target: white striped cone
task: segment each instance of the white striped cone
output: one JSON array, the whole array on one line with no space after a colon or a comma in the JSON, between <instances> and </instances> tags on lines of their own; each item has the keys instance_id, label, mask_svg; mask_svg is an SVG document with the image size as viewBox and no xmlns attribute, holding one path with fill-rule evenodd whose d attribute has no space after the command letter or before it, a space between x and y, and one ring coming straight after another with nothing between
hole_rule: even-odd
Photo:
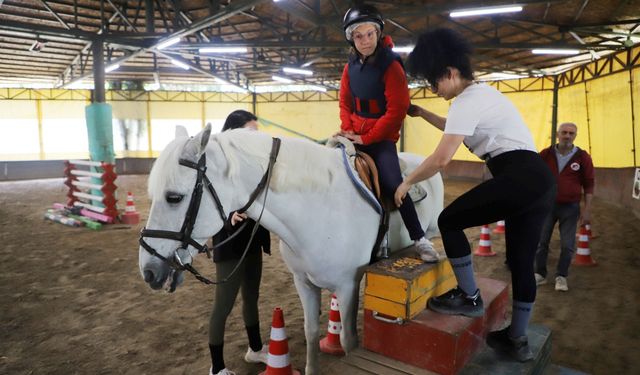
<instances>
[{"instance_id":1,"label":"white striped cone","mask_svg":"<svg viewBox=\"0 0 640 375\"><path fill-rule=\"evenodd\" d=\"M300 375L299 371L293 369L290 363L288 346L288 342L285 329L282 308L276 307L273 312L271 333L270 335L269 350L266 370L259 375Z\"/></svg>"},{"instance_id":2,"label":"white striped cone","mask_svg":"<svg viewBox=\"0 0 640 375\"><path fill-rule=\"evenodd\" d=\"M325 353L341 356L345 354L340 342L340 333L342 329L338 300L335 294L332 295L330 309L327 336L320 340L320 350Z\"/></svg>"},{"instance_id":3,"label":"white striped cone","mask_svg":"<svg viewBox=\"0 0 640 375\"><path fill-rule=\"evenodd\" d=\"M133 199L133 195L131 192L127 192L127 198L126 205L124 214L120 216L121 222L126 224L133 225L138 224L140 220L140 216L135 207Z\"/></svg>"},{"instance_id":4,"label":"white striped cone","mask_svg":"<svg viewBox=\"0 0 640 375\"><path fill-rule=\"evenodd\" d=\"M491 250L491 246L490 229L488 225L483 225L481 228L481 232L478 246L473 255L482 256L494 256L497 254Z\"/></svg>"},{"instance_id":5,"label":"white striped cone","mask_svg":"<svg viewBox=\"0 0 640 375\"><path fill-rule=\"evenodd\" d=\"M493 231L494 234L504 234L505 232L505 221L503 220L499 220L501 221L497 221L497 224Z\"/></svg>"},{"instance_id":6,"label":"white striped cone","mask_svg":"<svg viewBox=\"0 0 640 375\"><path fill-rule=\"evenodd\" d=\"M592 259L590 250L589 245L589 237L587 229L585 226L581 226L578 238L578 243L576 252L576 256L574 257L573 264L577 266L593 266L597 263Z\"/></svg>"},{"instance_id":7,"label":"white striped cone","mask_svg":"<svg viewBox=\"0 0 640 375\"><path fill-rule=\"evenodd\" d=\"M133 194L130 192L127 193L127 198L126 203L125 212L136 212L136 210L133 199Z\"/></svg>"}]
</instances>

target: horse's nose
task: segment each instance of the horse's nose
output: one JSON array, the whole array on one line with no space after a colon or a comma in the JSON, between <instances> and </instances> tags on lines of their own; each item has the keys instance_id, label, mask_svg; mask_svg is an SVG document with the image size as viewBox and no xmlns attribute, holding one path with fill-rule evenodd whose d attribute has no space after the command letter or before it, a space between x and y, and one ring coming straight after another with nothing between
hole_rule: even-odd
<instances>
[{"instance_id":1,"label":"horse's nose","mask_svg":"<svg viewBox=\"0 0 640 375\"><path fill-rule=\"evenodd\" d=\"M145 270L143 274L144 274L144 279L146 283L150 283L154 281L154 275L153 271L149 270Z\"/></svg>"}]
</instances>

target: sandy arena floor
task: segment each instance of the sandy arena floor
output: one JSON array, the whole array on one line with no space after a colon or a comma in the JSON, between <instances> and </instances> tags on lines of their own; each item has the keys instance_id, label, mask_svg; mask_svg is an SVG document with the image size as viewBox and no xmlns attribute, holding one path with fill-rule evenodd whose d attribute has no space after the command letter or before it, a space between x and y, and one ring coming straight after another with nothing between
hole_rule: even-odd
<instances>
[{"instance_id":1,"label":"sandy arena floor","mask_svg":"<svg viewBox=\"0 0 640 375\"><path fill-rule=\"evenodd\" d=\"M101 231L73 228L43 220L43 213L52 203L64 201L66 191L61 179L0 183L0 268L0 322L0 374L133 374L207 374L210 364L207 342L208 319L214 291L189 276L176 293L154 292L144 284L138 270L138 232L143 223L133 228L112 227ZM627 211L596 198L594 204L594 234L599 236L590 243L592 252L599 265L594 268L572 267L568 293L555 292L552 283L539 288L533 321L553 329L552 362L593 374L640 374L640 229L639 220ZM305 353L302 311L291 277L281 259L275 238L273 256L265 258L260 302L263 339L268 340L272 308L280 305L284 311L292 364L303 370ZM237 305L228 321L225 348L226 365L239 374L258 374L265 366L245 364L242 358L247 346L240 309ZM493 248L498 257L475 259L477 274L508 281L509 274L504 264L504 239L493 236ZM144 220L150 207L146 197L146 176L121 176L116 180L121 192L132 191ZM450 201L473 185L465 182L445 181L446 201ZM339 373L336 357L321 355L323 374ZM556 235L549 265L551 272L555 269L559 243ZM199 269L211 276L214 269L203 256L198 262ZM329 293L323 293L323 306L329 307ZM479 229L468 231L469 237L477 239ZM322 312L321 325L326 328L327 312Z\"/></svg>"}]
</instances>

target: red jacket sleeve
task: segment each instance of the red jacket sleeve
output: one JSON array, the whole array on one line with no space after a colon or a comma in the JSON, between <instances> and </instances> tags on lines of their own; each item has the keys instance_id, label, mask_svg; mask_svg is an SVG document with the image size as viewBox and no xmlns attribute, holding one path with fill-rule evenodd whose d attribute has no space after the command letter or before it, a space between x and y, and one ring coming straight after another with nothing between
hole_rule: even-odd
<instances>
[{"instance_id":1,"label":"red jacket sleeve","mask_svg":"<svg viewBox=\"0 0 640 375\"><path fill-rule=\"evenodd\" d=\"M595 174L592 159L587 152L582 150L583 156L582 154L583 164L582 183L584 194L593 194L594 190L595 180Z\"/></svg>"},{"instance_id":2,"label":"red jacket sleeve","mask_svg":"<svg viewBox=\"0 0 640 375\"><path fill-rule=\"evenodd\" d=\"M351 119L353 98L351 93L350 86L348 71L348 64L346 64L343 70L340 87L339 100L340 115L341 125L340 127L343 132L353 131L353 125Z\"/></svg>"},{"instance_id":3,"label":"red jacket sleeve","mask_svg":"<svg viewBox=\"0 0 640 375\"><path fill-rule=\"evenodd\" d=\"M365 145L381 141L381 140L393 138L399 132L408 109L410 102L409 91L404 70L398 61L394 61L387 69L383 77L385 88L385 98L387 102L386 111L384 115L378 119L372 129L362 136L362 141Z\"/></svg>"}]
</instances>

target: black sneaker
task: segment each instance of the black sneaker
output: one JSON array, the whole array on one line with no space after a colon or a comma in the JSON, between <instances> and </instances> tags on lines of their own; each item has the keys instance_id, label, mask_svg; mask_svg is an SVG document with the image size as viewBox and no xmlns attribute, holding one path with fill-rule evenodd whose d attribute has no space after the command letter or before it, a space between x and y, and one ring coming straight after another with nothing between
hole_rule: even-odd
<instances>
[{"instance_id":1,"label":"black sneaker","mask_svg":"<svg viewBox=\"0 0 640 375\"><path fill-rule=\"evenodd\" d=\"M487 345L497 351L500 351L509 355L518 361L523 362L532 360L534 356L528 344L528 339L526 335L514 338L509 336L510 325L502 330L491 332L487 335Z\"/></svg>"},{"instance_id":2,"label":"black sneaker","mask_svg":"<svg viewBox=\"0 0 640 375\"><path fill-rule=\"evenodd\" d=\"M472 295L467 295L463 290L457 287L440 296L429 299L427 306L432 310L443 314L456 315L464 315L470 317L480 317L484 315L483 302L481 298L479 289Z\"/></svg>"}]
</instances>

